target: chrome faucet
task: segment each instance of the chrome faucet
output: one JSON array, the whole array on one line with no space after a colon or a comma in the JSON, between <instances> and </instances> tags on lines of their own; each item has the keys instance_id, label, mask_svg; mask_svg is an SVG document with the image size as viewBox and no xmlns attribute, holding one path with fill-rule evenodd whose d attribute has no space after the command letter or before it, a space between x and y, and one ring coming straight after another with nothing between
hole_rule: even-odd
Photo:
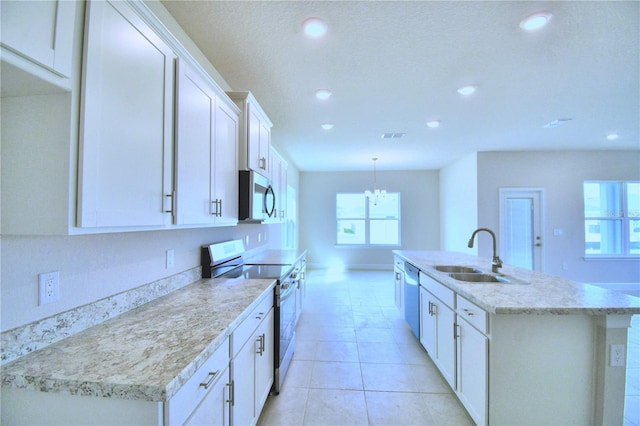
<instances>
[{"instance_id":1,"label":"chrome faucet","mask_svg":"<svg viewBox=\"0 0 640 426\"><path fill-rule=\"evenodd\" d=\"M497 253L496 242L496 237L493 231L487 228L477 228L473 233L471 237L468 242L468 247L473 249L474 239L477 233L481 231L485 231L489 233L492 237L493 241L493 247L492 270L493 273L498 273L498 268L503 266L502 262Z\"/></svg>"}]
</instances>

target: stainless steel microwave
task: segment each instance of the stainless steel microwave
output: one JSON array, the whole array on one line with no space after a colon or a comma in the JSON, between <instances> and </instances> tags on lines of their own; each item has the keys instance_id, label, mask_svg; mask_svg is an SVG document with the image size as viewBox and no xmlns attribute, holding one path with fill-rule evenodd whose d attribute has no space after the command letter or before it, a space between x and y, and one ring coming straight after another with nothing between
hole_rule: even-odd
<instances>
[{"instance_id":1,"label":"stainless steel microwave","mask_svg":"<svg viewBox=\"0 0 640 426\"><path fill-rule=\"evenodd\" d=\"M239 207L238 212L240 221L263 221L276 217L276 202L275 193L268 179L265 177L253 171L239 171Z\"/></svg>"}]
</instances>

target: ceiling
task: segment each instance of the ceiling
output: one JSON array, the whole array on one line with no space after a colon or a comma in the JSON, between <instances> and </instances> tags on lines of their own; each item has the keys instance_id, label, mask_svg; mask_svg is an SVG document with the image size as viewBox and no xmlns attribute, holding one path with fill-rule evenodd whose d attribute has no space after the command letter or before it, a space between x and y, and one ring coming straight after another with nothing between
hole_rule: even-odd
<instances>
[{"instance_id":1,"label":"ceiling","mask_svg":"<svg viewBox=\"0 0 640 426\"><path fill-rule=\"evenodd\" d=\"M163 1L164 5L234 90L251 90L273 122L272 144L301 171L370 170L376 156L378 170L438 169L472 152L514 150L640 150L640 1L544 2L510 1ZM548 25L532 33L518 27L524 17L541 10L553 13ZM329 29L323 38L311 39L302 34L302 21L315 16L325 21ZM477 92L465 98L456 89L467 84L477 85ZM333 95L323 102L314 97L317 89L330 89ZM561 126L547 129L544 125L556 119L572 119ZM401 139L382 139L384 132L404 132ZM428 120L440 120L441 126L434 129L425 126ZM329 132L320 128L323 122L335 125ZM611 131L619 134L618 140L606 140Z\"/></svg>"}]
</instances>

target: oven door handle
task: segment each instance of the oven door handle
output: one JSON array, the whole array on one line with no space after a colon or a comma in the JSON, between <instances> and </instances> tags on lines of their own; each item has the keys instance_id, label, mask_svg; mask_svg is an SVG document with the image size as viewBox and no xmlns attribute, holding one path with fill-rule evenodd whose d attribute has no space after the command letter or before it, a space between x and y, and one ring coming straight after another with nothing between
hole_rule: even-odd
<instances>
[{"instance_id":1,"label":"oven door handle","mask_svg":"<svg viewBox=\"0 0 640 426\"><path fill-rule=\"evenodd\" d=\"M280 285L281 287L281 291L278 298L278 303L279 301L278 307L285 300L292 296L294 294L296 287L295 281L285 281L286 285L287 286Z\"/></svg>"}]
</instances>

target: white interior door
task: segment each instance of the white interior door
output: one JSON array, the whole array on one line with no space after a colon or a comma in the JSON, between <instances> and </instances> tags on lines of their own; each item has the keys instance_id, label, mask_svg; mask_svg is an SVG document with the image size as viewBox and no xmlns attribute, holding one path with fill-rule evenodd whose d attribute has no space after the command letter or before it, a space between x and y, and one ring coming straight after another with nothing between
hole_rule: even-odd
<instances>
[{"instance_id":1,"label":"white interior door","mask_svg":"<svg viewBox=\"0 0 640 426\"><path fill-rule=\"evenodd\" d=\"M501 256L504 263L538 271L543 271L542 209L543 197L543 190L535 188L500 188L500 240Z\"/></svg>"}]
</instances>

